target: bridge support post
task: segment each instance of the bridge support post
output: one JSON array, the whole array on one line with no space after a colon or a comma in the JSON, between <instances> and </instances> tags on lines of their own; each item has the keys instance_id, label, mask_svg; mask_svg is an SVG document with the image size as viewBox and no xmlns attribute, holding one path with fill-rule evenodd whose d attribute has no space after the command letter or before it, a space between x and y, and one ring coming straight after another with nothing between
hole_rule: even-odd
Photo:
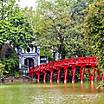
<instances>
[{"instance_id":1,"label":"bridge support post","mask_svg":"<svg viewBox=\"0 0 104 104\"><path fill-rule=\"evenodd\" d=\"M85 70L83 66L82 68L81 66L80 73L81 84L83 84L84 80L84 74Z\"/></svg>"},{"instance_id":2,"label":"bridge support post","mask_svg":"<svg viewBox=\"0 0 104 104\"><path fill-rule=\"evenodd\" d=\"M91 75L90 68L88 68L88 71L89 79Z\"/></svg>"},{"instance_id":3,"label":"bridge support post","mask_svg":"<svg viewBox=\"0 0 104 104\"><path fill-rule=\"evenodd\" d=\"M37 74L38 76L37 82L39 83L40 81L40 73Z\"/></svg>"},{"instance_id":4,"label":"bridge support post","mask_svg":"<svg viewBox=\"0 0 104 104\"><path fill-rule=\"evenodd\" d=\"M93 69L93 73L90 74L90 82L92 86L94 83L95 75L96 69L93 65L92 67Z\"/></svg>"},{"instance_id":5,"label":"bridge support post","mask_svg":"<svg viewBox=\"0 0 104 104\"><path fill-rule=\"evenodd\" d=\"M75 77L76 71L76 67L74 67L76 66L72 67L72 84L75 83Z\"/></svg>"},{"instance_id":6,"label":"bridge support post","mask_svg":"<svg viewBox=\"0 0 104 104\"><path fill-rule=\"evenodd\" d=\"M32 80L34 77L34 73L31 74Z\"/></svg>"},{"instance_id":7,"label":"bridge support post","mask_svg":"<svg viewBox=\"0 0 104 104\"><path fill-rule=\"evenodd\" d=\"M68 71L68 67L65 67L64 70L64 84L68 83L67 82Z\"/></svg>"},{"instance_id":8,"label":"bridge support post","mask_svg":"<svg viewBox=\"0 0 104 104\"><path fill-rule=\"evenodd\" d=\"M46 72L44 72L44 77L43 82L46 83Z\"/></svg>"},{"instance_id":9,"label":"bridge support post","mask_svg":"<svg viewBox=\"0 0 104 104\"><path fill-rule=\"evenodd\" d=\"M95 78L96 68L93 69L93 75L95 80Z\"/></svg>"},{"instance_id":10,"label":"bridge support post","mask_svg":"<svg viewBox=\"0 0 104 104\"><path fill-rule=\"evenodd\" d=\"M97 69L98 79L99 82L100 80L100 71L101 70Z\"/></svg>"},{"instance_id":11,"label":"bridge support post","mask_svg":"<svg viewBox=\"0 0 104 104\"><path fill-rule=\"evenodd\" d=\"M94 83L94 77L91 73L90 80L91 85L95 84Z\"/></svg>"},{"instance_id":12,"label":"bridge support post","mask_svg":"<svg viewBox=\"0 0 104 104\"><path fill-rule=\"evenodd\" d=\"M94 78L95 72L94 70L92 75L92 72L91 74L90 68L88 68L88 72L90 80L90 84L93 85Z\"/></svg>"},{"instance_id":13,"label":"bridge support post","mask_svg":"<svg viewBox=\"0 0 104 104\"><path fill-rule=\"evenodd\" d=\"M60 68L57 73L57 84L61 83L60 82Z\"/></svg>"},{"instance_id":14,"label":"bridge support post","mask_svg":"<svg viewBox=\"0 0 104 104\"><path fill-rule=\"evenodd\" d=\"M102 73L102 80L104 83L104 70Z\"/></svg>"},{"instance_id":15,"label":"bridge support post","mask_svg":"<svg viewBox=\"0 0 104 104\"><path fill-rule=\"evenodd\" d=\"M51 71L50 76L50 84L52 84L53 80L53 71Z\"/></svg>"}]
</instances>

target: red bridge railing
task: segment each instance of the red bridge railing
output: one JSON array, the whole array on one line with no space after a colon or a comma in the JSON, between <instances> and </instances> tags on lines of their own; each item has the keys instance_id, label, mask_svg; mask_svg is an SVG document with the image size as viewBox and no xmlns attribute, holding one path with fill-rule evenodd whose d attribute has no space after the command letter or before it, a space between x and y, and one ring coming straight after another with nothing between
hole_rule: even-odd
<instances>
[{"instance_id":1,"label":"red bridge railing","mask_svg":"<svg viewBox=\"0 0 104 104\"><path fill-rule=\"evenodd\" d=\"M52 62L46 63L48 64L43 64L39 66L35 67L31 67L29 70L29 77L30 75L33 79L35 74L37 77L37 81L39 84L40 80L40 76L42 72L43 76L43 82L46 83L46 76L49 71L50 75L50 83L54 82L53 81L53 78L54 70L58 71L57 72L57 79L56 77L57 83L60 83L61 71L63 68L64 70L64 83L67 83L68 77L68 72L71 71L72 81L72 83L75 83L75 79L77 68L78 67L80 67L80 77L81 83L83 83L85 79L84 75L87 70L88 72L89 78L91 83L93 84L93 82L95 78L96 76L98 80L99 82L100 78L100 70L96 67L98 66L98 62L97 58L93 56L94 57L83 57L73 58L60 60ZM97 76L94 75L96 75L96 74L97 72Z\"/></svg>"}]
</instances>

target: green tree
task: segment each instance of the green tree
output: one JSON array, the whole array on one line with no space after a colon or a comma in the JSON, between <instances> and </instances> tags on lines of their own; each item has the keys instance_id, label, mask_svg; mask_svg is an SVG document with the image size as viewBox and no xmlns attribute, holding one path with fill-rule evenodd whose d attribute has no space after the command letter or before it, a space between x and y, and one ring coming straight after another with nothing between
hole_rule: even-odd
<instances>
[{"instance_id":1,"label":"green tree","mask_svg":"<svg viewBox=\"0 0 104 104\"><path fill-rule=\"evenodd\" d=\"M16 3L16 1L14 0L3 0L0 2L1 6L0 4L1 12L0 28L0 35L1 33L0 42L1 44L6 42L7 41L12 45L15 47L15 46L19 46L26 47L27 43L31 42L33 38L32 37L33 34L32 29L30 25L27 20L27 19L24 15L22 11L21 9L20 11L20 9Z\"/></svg>"},{"instance_id":2,"label":"green tree","mask_svg":"<svg viewBox=\"0 0 104 104\"><path fill-rule=\"evenodd\" d=\"M32 25L34 30L34 34L36 38L36 43L40 45L41 46L51 46L58 49L60 54L64 57L63 55L68 55L74 53L75 50L81 48L83 46L82 37L83 39L82 33L81 33L79 28L78 25L76 27L76 23L72 16L72 7L74 4L75 0L66 0L68 1L62 0L57 0L51 1L40 0L42 1L38 1L38 5L36 9L37 10L30 10L32 9L25 10L26 15L29 17L30 24Z\"/></svg>"},{"instance_id":3,"label":"green tree","mask_svg":"<svg viewBox=\"0 0 104 104\"><path fill-rule=\"evenodd\" d=\"M4 67L5 67L1 62L0 65L0 77L2 77L4 72Z\"/></svg>"},{"instance_id":4,"label":"green tree","mask_svg":"<svg viewBox=\"0 0 104 104\"><path fill-rule=\"evenodd\" d=\"M93 50L93 53L99 57L99 59L100 65L99 63L100 68L104 69L104 2L96 2L92 4L91 4L88 9L88 13L86 17L85 18L84 25L84 29L85 37L87 40L87 44L89 44L89 48L92 52Z\"/></svg>"},{"instance_id":5,"label":"green tree","mask_svg":"<svg viewBox=\"0 0 104 104\"><path fill-rule=\"evenodd\" d=\"M26 48L28 44L30 44L32 42L33 38L33 32L31 27L28 21L27 22L27 18L24 15L23 11L17 6L19 5L17 5L15 0L4 0L0 1L0 11L1 9L0 16L1 16L0 23L0 56L1 64L2 62L5 67L5 69L4 74L6 70L6 73L12 74L14 70L18 67L18 58L16 54L15 53L15 47L21 46L22 48ZM6 43L7 44L12 48L12 53L8 52L8 47L7 49L4 47ZM7 51L4 52L2 51L3 49Z\"/></svg>"},{"instance_id":6,"label":"green tree","mask_svg":"<svg viewBox=\"0 0 104 104\"><path fill-rule=\"evenodd\" d=\"M0 16L1 20L8 19L10 16L11 18L11 15L13 12L16 1L17 0L0 0Z\"/></svg>"}]
</instances>

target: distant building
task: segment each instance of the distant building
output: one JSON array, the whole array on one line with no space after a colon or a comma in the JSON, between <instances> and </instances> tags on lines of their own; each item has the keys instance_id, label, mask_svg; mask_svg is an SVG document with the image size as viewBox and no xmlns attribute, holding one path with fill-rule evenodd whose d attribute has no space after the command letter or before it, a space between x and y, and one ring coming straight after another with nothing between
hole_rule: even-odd
<instances>
[{"instance_id":1,"label":"distant building","mask_svg":"<svg viewBox=\"0 0 104 104\"><path fill-rule=\"evenodd\" d=\"M48 63L48 57L46 56L40 56L40 64Z\"/></svg>"},{"instance_id":2,"label":"distant building","mask_svg":"<svg viewBox=\"0 0 104 104\"><path fill-rule=\"evenodd\" d=\"M40 47L31 45L29 47L28 46L26 50L22 48L16 49L17 53L19 53L19 68L21 69L25 67L29 68L30 67L37 67L35 66L40 65Z\"/></svg>"}]
</instances>

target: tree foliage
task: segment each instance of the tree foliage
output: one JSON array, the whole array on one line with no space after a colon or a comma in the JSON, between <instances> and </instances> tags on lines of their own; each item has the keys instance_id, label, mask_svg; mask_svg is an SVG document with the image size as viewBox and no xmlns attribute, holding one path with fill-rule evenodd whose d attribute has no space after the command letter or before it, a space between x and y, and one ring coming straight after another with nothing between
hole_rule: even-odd
<instances>
[{"instance_id":1,"label":"tree foliage","mask_svg":"<svg viewBox=\"0 0 104 104\"><path fill-rule=\"evenodd\" d=\"M27 19L23 12L18 6L16 3L16 0L4 0L0 1L0 19L1 17L0 22L0 57L1 63L5 66L4 69L5 67L4 74L5 72L10 74L13 73L14 70L18 68L19 61L18 63L18 57L15 53L15 47L21 46L22 48L26 48L29 43L31 43L34 38L33 37L33 32L32 28L27 20ZM8 52L8 49L10 48L3 47L7 44L11 47L12 51L12 53ZM1 50L5 50L5 52L3 51Z\"/></svg>"},{"instance_id":2,"label":"tree foliage","mask_svg":"<svg viewBox=\"0 0 104 104\"><path fill-rule=\"evenodd\" d=\"M29 43L32 39L32 29L30 25L27 20L27 19L23 14L23 13L16 4L15 0L10 0L6 1L4 0L0 2L1 6L0 4L1 9L1 13L0 28L0 41L1 45L4 43L8 41L9 43L15 47L15 46L19 46L26 47L27 43Z\"/></svg>"},{"instance_id":3,"label":"tree foliage","mask_svg":"<svg viewBox=\"0 0 104 104\"><path fill-rule=\"evenodd\" d=\"M4 71L4 67L5 67L1 62L0 65L0 77L3 76Z\"/></svg>"},{"instance_id":4,"label":"tree foliage","mask_svg":"<svg viewBox=\"0 0 104 104\"><path fill-rule=\"evenodd\" d=\"M84 24L84 30L85 36L88 42L87 44L89 45L89 49L91 49L99 58L100 63L99 66L104 69L104 2L96 2L92 4L91 4L88 9L88 13L85 19Z\"/></svg>"},{"instance_id":5,"label":"tree foliage","mask_svg":"<svg viewBox=\"0 0 104 104\"><path fill-rule=\"evenodd\" d=\"M80 6L81 5L75 6L78 3L74 0L52 0L54 1L49 0L49 1L44 0L38 1L38 5L37 7L34 11L30 9L28 10L25 9L25 12L28 17L29 17L29 21L31 22L31 26L32 25L34 30L34 34L36 38L36 43L40 45L41 46L51 46L60 51L59 52L59 53L64 54L69 56L75 53L76 50L80 51L81 49L85 50L85 48L83 40L83 36L81 30L82 23L81 19L83 18L80 18L81 16L77 15L77 17L79 16L79 20L75 18L76 19L74 19L76 12L75 12ZM79 9L79 12L83 10L83 6L80 11ZM82 2L79 3L82 4ZM77 7L76 9L74 8ZM83 56L83 53L82 54Z\"/></svg>"}]
</instances>

